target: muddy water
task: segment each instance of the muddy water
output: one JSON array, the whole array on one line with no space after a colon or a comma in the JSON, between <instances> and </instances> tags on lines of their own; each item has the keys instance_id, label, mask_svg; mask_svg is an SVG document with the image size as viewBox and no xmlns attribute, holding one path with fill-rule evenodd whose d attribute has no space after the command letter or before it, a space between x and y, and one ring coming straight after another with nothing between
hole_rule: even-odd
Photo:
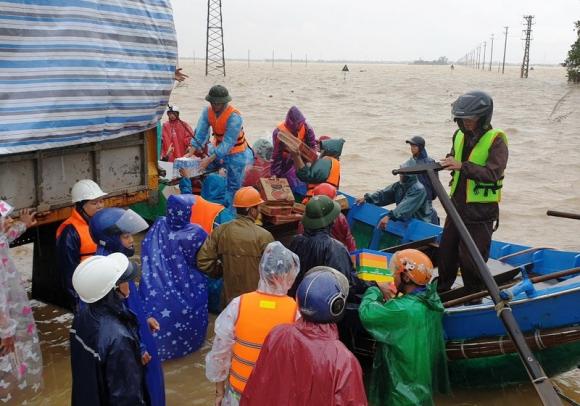
<instances>
[{"instance_id":1,"label":"muddy water","mask_svg":"<svg viewBox=\"0 0 580 406\"><path fill-rule=\"evenodd\" d=\"M343 65L323 64L300 65L253 63L248 67L245 63L228 63L228 77L219 80L204 78L202 64L184 60L182 65L191 78L174 89L171 102L181 107L181 118L194 124L204 103L203 98L213 83L224 83L231 91L236 107L242 111L246 133L250 140L268 136L293 103L301 108L319 135L328 134L344 137L347 141L343 155L342 187L354 194L361 194L393 182L390 170L408 158L408 147L403 140L411 134L423 133L427 140L427 149L434 158L442 157L449 149L454 127L449 115L450 103L463 92L477 87L493 94L496 108L493 124L507 132L510 139L510 159L506 176L500 228L494 238L531 245L553 246L562 249L580 250L580 222L546 217L547 208L580 212L580 108L580 88L566 85L564 70L560 68L536 68L527 80L521 80L515 68L509 68L503 77L493 72L479 72L459 67L454 71L438 66L374 65L349 65L351 72L345 76L340 71ZM71 316L54 307L36 303L35 314L41 336L45 368L45 387L41 396L28 404L36 405L67 405L70 397L70 361L68 353L68 332ZM204 357L211 345L208 340L201 350L187 357L164 364L168 405L212 405L214 389L204 377ZM453 396L437 397L437 405L540 405L530 384L499 390L454 390ZM555 378L554 382L571 398L580 401L580 373L576 370ZM15 250L22 273L30 275L31 247L22 247Z\"/></svg>"}]
</instances>

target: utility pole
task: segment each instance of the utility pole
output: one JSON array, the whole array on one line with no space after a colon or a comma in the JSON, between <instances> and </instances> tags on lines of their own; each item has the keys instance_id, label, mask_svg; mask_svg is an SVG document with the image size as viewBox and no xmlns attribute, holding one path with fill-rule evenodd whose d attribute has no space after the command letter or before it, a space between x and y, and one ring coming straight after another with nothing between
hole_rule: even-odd
<instances>
[{"instance_id":1,"label":"utility pole","mask_svg":"<svg viewBox=\"0 0 580 406\"><path fill-rule=\"evenodd\" d=\"M492 68L493 54L493 48L494 38L494 34L491 34L491 42L490 57L489 70L490 72Z\"/></svg>"},{"instance_id":2,"label":"utility pole","mask_svg":"<svg viewBox=\"0 0 580 406\"><path fill-rule=\"evenodd\" d=\"M206 43L206 76L223 74L224 78L226 76L225 65L222 18L221 4L221 0L208 0L207 28Z\"/></svg>"},{"instance_id":3,"label":"utility pole","mask_svg":"<svg viewBox=\"0 0 580 406\"><path fill-rule=\"evenodd\" d=\"M504 50L503 57L502 70L502 74L504 74L505 68L505 61L507 44L508 28L510 27L505 26L505 33Z\"/></svg>"},{"instance_id":4,"label":"utility pole","mask_svg":"<svg viewBox=\"0 0 580 406\"><path fill-rule=\"evenodd\" d=\"M534 16L530 15L523 17L526 22L527 26L525 30L523 31L525 35L525 46L523 60L522 62L520 78L528 78L529 62L529 52L531 37L531 31L532 23Z\"/></svg>"},{"instance_id":5,"label":"utility pole","mask_svg":"<svg viewBox=\"0 0 580 406\"><path fill-rule=\"evenodd\" d=\"M476 69L479 70L481 58L481 44L480 44L477 49L477 60Z\"/></svg>"},{"instance_id":6,"label":"utility pole","mask_svg":"<svg viewBox=\"0 0 580 406\"><path fill-rule=\"evenodd\" d=\"M308 64L308 56L309 55L305 54L305 64L306 68Z\"/></svg>"},{"instance_id":7,"label":"utility pole","mask_svg":"<svg viewBox=\"0 0 580 406\"><path fill-rule=\"evenodd\" d=\"M487 44L484 40L483 45L484 46L483 55L482 65L481 69L484 70L485 70L485 62L486 50Z\"/></svg>"},{"instance_id":8,"label":"utility pole","mask_svg":"<svg viewBox=\"0 0 580 406\"><path fill-rule=\"evenodd\" d=\"M291 51L290 56L290 66L292 70L293 62L293 55Z\"/></svg>"},{"instance_id":9,"label":"utility pole","mask_svg":"<svg viewBox=\"0 0 580 406\"><path fill-rule=\"evenodd\" d=\"M272 51L272 68L274 65L274 56L275 58L274 48Z\"/></svg>"},{"instance_id":10,"label":"utility pole","mask_svg":"<svg viewBox=\"0 0 580 406\"><path fill-rule=\"evenodd\" d=\"M247 59L248 69L250 65L250 51L248 48L247 57Z\"/></svg>"}]
</instances>

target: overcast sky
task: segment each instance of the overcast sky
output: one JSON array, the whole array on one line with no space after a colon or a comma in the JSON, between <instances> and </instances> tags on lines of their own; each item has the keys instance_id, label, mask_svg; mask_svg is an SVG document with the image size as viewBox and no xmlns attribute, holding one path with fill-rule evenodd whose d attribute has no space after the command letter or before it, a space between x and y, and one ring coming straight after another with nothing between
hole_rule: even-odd
<instances>
[{"instance_id":1,"label":"overcast sky","mask_svg":"<svg viewBox=\"0 0 580 406\"><path fill-rule=\"evenodd\" d=\"M574 21L580 20L580 0L403 0L295 0L291 1L271 0L222 0L222 10L226 58L246 59L250 49L251 59L269 59L275 49L275 58L289 59L292 52L294 59L302 59L308 54L308 60L365 60L406 61L418 59L433 60L443 55L455 61L487 40L487 61L490 53L491 34L494 34L494 61L503 56L504 26L509 26L506 62L520 63L523 55L523 15L535 15L530 56L531 63L559 63L564 60L576 36L573 26ZM205 57L205 46L207 7L207 0L171 0L173 6L180 56L191 58L195 52L197 58Z\"/></svg>"}]
</instances>

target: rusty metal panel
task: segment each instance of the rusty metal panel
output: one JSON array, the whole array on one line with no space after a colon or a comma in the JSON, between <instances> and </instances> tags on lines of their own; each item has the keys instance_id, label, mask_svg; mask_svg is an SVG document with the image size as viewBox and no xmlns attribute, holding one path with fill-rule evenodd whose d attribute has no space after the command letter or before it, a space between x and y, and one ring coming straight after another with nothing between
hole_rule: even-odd
<instances>
[{"instance_id":1,"label":"rusty metal panel","mask_svg":"<svg viewBox=\"0 0 580 406\"><path fill-rule=\"evenodd\" d=\"M142 145L133 145L125 147L113 149L104 149L100 151L100 163L99 161L101 186L106 192L133 190L141 187L146 187L146 179L144 175L144 153Z\"/></svg>"},{"instance_id":2,"label":"rusty metal panel","mask_svg":"<svg viewBox=\"0 0 580 406\"><path fill-rule=\"evenodd\" d=\"M21 161L0 161L0 199L6 200L12 205L17 208L21 208L35 206L36 200L35 171L34 160L30 159Z\"/></svg>"},{"instance_id":3,"label":"rusty metal panel","mask_svg":"<svg viewBox=\"0 0 580 406\"><path fill-rule=\"evenodd\" d=\"M73 153L65 153L53 156L43 156L41 164L40 188L42 188L41 199L41 203L51 206L58 204L70 203L70 192L73 185L80 179L93 179L94 175L93 154L90 152L82 152L70 151Z\"/></svg>"}]
</instances>

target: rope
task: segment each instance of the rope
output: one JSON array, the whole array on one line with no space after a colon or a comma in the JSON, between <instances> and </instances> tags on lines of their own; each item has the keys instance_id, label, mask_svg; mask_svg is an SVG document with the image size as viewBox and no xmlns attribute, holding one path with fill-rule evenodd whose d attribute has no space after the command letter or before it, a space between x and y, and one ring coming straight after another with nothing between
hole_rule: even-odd
<instances>
[{"instance_id":1,"label":"rope","mask_svg":"<svg viewBox=\"0 0 580 406\"><path fill-rule=\"evenodd\" d=\"M505 301L501 301L495 305L494 308L495 308L497 317L500 318L503 311L510 311L512 310L508 303Z\"/></svg>"}]
</instances>

